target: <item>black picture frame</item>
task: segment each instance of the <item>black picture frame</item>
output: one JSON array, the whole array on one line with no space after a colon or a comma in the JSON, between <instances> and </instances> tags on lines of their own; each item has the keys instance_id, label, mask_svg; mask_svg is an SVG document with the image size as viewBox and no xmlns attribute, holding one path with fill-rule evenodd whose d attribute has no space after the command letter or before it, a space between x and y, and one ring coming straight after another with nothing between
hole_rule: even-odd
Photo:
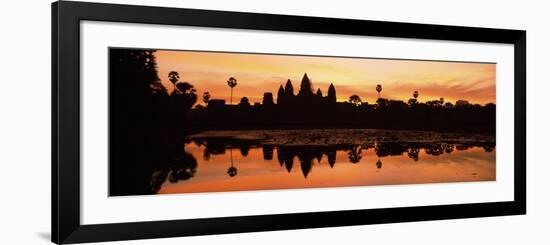
<instances>
[{"instance_id":1,"label":"black picture frame","mask_svg":"<svg viewBox=\"0 0 550 245\"><path fill-rule=\"evenodd\" d=\"M515 30L373 21L233 12L93 3L63 1L52 3L52 176L52 242L60 244L201 235L342 226L449 219L526 214L526 31ZM267 215L142 222L81 225L80 220L80 45L80 22L85 20L115 22L229 28L259 30L371 36L514 44L514 97L515 101L514 130L514 201L410 207Z\"/></svg>"}]
</instances>

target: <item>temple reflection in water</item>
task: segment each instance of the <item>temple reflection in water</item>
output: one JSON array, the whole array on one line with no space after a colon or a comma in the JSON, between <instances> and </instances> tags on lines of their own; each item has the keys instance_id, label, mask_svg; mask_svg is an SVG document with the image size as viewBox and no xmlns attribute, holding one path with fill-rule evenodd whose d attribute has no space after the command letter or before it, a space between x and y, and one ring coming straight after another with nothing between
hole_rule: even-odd
<instances>
[{"instance_id":1,"label":"temple reflection in water","mask_svg":"<svg viewBox=\"0 0 550 245\"><path fill-rule=\"evenodd\" d=\"M141 175L148 187L139 190L134 187L126 190L126 195L147 194L208 192L227 191L278 189L325 187L428 183L475 181L488 181L495 180L495 144L491 143L373 143L350 145L283 145L263 144L259 141L251 140L239 140L223 138L192 139L179 145L166 145L159 147L159 155L151 158L157 162ZM128 186L131 182L116 182L120 186ZM115 194L124 195L124 192Z\"/></svg>"}]
</instances>

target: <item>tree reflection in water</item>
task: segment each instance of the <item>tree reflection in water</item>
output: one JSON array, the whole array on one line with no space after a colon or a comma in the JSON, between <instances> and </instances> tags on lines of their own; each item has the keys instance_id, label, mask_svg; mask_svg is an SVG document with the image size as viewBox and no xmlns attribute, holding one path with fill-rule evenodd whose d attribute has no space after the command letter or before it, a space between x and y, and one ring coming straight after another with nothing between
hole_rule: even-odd
<instances>
[{"instance_id":1,"label":"tree reflection in water","mask_svg":"<svg viewBox=\"0 0 550 245\"><path fill-rule=\"evenodd\" d=\"M132 195L141 195L156 194L160 190L162 185L167 181L174 183L188 180L194 177L196 173L198 164L197 159L190 153L184 150L183 144L170 144L155 142L157 143L139 146L135 145L127 147L133 147L136 154L129 154L119 158L114 158L110 160L118 162L110 170L110 190L109 195L115 196Z\"/></svg>"},{"instance_id":2,"label":"tree reflection in water","mask_svg":"<svg viewBox=\"0 0 550 245\"><path fill-rule=\"evenodd\" d=\"M295 158L299 161L301 173L306 180L313 170L313 165L320 164L322 159L326 157L326 162L333 169L337 160L337 151L346 152L348 161L353 164L360 164L363 157L362 154L370 148L374 147L374 151L377 158L375 165L377 170L381 170L383 166L383 157L404 155L416 162L419 161L419 152L424 151L427 155L438 156L444 154L452 154L454 150L462 151L475 147L480 147L486 152L492 152L496 148L494 143L378 143L374 145L363 144L351 145L275 145L269 144L265 145L253 140L233 140L225 138L209 138L197 140L193 139L191 143L203 148L202 159L207 162L214 155L225 155L229 150L230 166L225 173L230 177L234 177L238 174L237 163L233 157L233 149L238 150L243 158L249 157L249 149L262 149L262 156L265 161L273 161L275 152L278 165L290 173L294 166ZM121 178L110 178L116 188L111 189L110 195L133 195L154 194L158 193L164 183L168 182L173 183L190 180L197 174L197 159L183 148L186 143L172 144L154 144L149 148L134 152L145 152L145 154L130 156L123 161L127 163L126 168L114 168L113 176L125 176Z\"/></svg>"},{"instance_id":3,"label":"tree reflection in water","mask_svg":"<svg viewBox=\"0 0 550 245\"><path fill-rule=\"evenodd\" d=\"M382 163L379 157L376 163L376 167L377 169L381 169L382 167Z\"/></svg>"},{"instance_id":4,"label":"tree reflection in water","mask_svg":"<svg viewBox=\"0 0 550 245\"><path fill-rule=\"evenodd\" d=\"M330 167L333 168L336 162L337 151L343 151L347 152L349 163L356 164L361 162L363 152L373 146L378 159L375 165L377 169L381 169L383 165L381 158L391 156L399 156L405 154L415 162L419 161L419 154L422 149L427 155L438 156L444 154L451 154L455 149L460 150L466 150L473 147L482 147L486 152L490 152L494 150L495 144L490 142L476 143L409 143L389 142L377 143L373 145L364 144L352 145L277 145L267 144L263 145L259 142L254 142L234 139L227 141L229 139L214 138L206 139L205 155L212 154L224 154L226 150L221 150L229 147L231 155L231 148L240 148L242 157L247 157L249 149L254 148L261 148L264 160L268 161L273 160L275 149L277 153L277 160L280 166L283 167L290 173L293 167L295 158L298 159L303 176L307 178L313 168L314 162L320 163L324 156L325 156Z\"/></svg>"},{"instance_id":5,"label":"tree reflection in water","mask_svg":"<svg viewBox=\"0 0 550 245\"><path fill-rule=\"evenodd\" d=\"M348 152L348 157L350 162L356 164L354 163L358 163L361 159L362 158L361 153L361 146L357 145L359 146L352 146L350 150Z\"/></svg>"},{"instance_id":6,"label":"tree reflection in water","mask_svg":"<svg viewBox=\"0 0 550 245\"><path fill-rule=\"evenodd\" d=\"M174 183L180 181L184 181L188 180L194 176L196 172L197 166L197 161L195 157L191 154L182 149L181 151L177 151L167 158L167 164L165 165L160 164L155 171L153 171L150 184L151 186L151 191L154 193L158 193L163 183L168 179L169 182Z\"/></svg>"},{"instance_id":7,"label":"tree reflection in water","mask_svg":"<svg viewBox=\"0 0 550 245\"><path fill-rule=\"evenodd\" d=\"M420 149L418 147L414 146L413 146L408 149L407 148L407 153L408 157L412 159L416 162L419 160L419 155Z\"/></svg>"},{"instance_id":8,"label":"tree reflection in water","mask_svg":"<svg viewBox=\"0 0 550 245\"><path fill-rule=\"evenodd\" d=\"M232 149L230 149L230 158L231 166L228 168L227 173L230 177L233 177L237 175L237 168L233 166L233 160Z\"/></svg>"}]
</instances>

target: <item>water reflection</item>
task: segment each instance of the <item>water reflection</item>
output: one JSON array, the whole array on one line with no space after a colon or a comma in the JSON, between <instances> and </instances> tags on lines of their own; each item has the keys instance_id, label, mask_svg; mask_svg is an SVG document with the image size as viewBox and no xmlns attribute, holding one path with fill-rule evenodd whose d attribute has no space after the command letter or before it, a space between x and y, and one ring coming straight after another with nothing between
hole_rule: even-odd
<instances>
[{"instance_id":1,"label":"water reflection","mask_svg":"<svg viewBox=\"0 0 550 245\"><path fill-rule=\"evenodd\" d=\"M124 173L115 173L115 178L111 178L111 183L119 188L115 192L111 191L111 195L123 195L223 191L346 186L421 183L495 180L495 144L490 142L469 143L437 143L431 142L421 143L377 142L365 144L319 145L285 145L265 144L260 141L217 137L190 140L184 143L174 143L158 146L155 151L144 158L136 157L136 161L143 161L124 170ZM144 178L149 188L140 190L137 186L143 186ZM141 173L134 178L128 178L130 172ZM125 178L116 178L117 174ZM299 163L299 168L294 166Z\"/></svg>"},{"instance_id":2,"label":"water reflection","mask_svg":"<svg viewBox=\"0 0 550 245\"><path fill-rule=\"evenodd\" d=\"M233 166L233 157L232 150L234 149L230 149L230 156L231 162L231 166L228 168L227 173L230 177L233 177L237 175L237 171L238 171L236 167Z\"/></svg>"},{"instance_id":3,"label":"water reflection","mask_svg":"<svg viewBox=\"0 0 550 245\"><path fill-rule=\"evenodd\" d=\"M172 155L172 159L168 162L167 166L159 169L153 172L151 179L151 185L153 193L157 193L160 189L162 184L167 180L171 183L176 183L179 181L184 181L188 180L194 176L197 170L197 166L198 166L196 158L191 154L182 150L181 151L177 151Z\"/></svg>"},{"instance_id":4,"label":"water reflection","mask_svg":"<svg viewBox=\"0 0 550 245\"><path fill-rule=\"evenodd\" d=\"M495 149L494 143L473 143L463 144L441 143L378 143L373 146L365 145L354 145L308 146L294 145L290 146L256 145L249 143L245 146L240 147L241 157L247 157L251 148L262 151L263 160L273 160L274 152L276 149L278 163L290 173L294 164L294 159L298 159L304 178L311 172L314 161L320 163L325 156L330 167L333 168L336 163L336 155L338 151L345 151L350 164L356 164L362 161L362 152L367 150L372 147L377 157L375 165L378 169L382 168L382 162L381 158L391 156L400 156L404 154L409 158L415 161L419 161L419 154L422 149L426 155L437 156L444 154L451 154L455 148L460 151L465 151L472 148L480 148L489 153ZM227 148L229 148L232 173L231 177L235 176L237 171L233 166L232 148L240 143L235 141L224 143L226 139L214 138L203 140L207 142L204 148L203 160L207 162L210 158L205 156L225 154ZM187 145L192 147L193 142L197 147L202 145L194 141Z\"/></svg>"}]
</instances>

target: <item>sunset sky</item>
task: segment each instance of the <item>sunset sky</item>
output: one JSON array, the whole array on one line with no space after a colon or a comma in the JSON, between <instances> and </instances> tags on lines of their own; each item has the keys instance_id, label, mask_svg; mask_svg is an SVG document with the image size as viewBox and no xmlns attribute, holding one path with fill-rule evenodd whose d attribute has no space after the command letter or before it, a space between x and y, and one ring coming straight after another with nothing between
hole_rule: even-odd
<instances>
[{"instance_id":1,"label":"sunset sky","mask_svg":"<svg viewBox=\"0 0 550 245\"><path fill-rule=\"evenodd\" d=\"M330 83L334 83L338 101L347 101L350 95L358 94L364 102L374 103L377 97L376 84L381 84L383 88L381 96L385 98L407 101L415 90L419 91L419 101L424 101L442 98L452 103L461 98L476 104L496 103L496 64L424 61L379 59L322 57L277 55L189 51L164 51L158 50L156 54L159 75L163 84L170 92L173 88L167 76L170 71L178 71L181 80L194 84L200 99L205 91L209 91L213 99L225 99L229 104L230 90L226 81L231 77L235 77L238 83L233 92L233 103L236 104L244 96L248 97L251 103L262 101L263 92L272 92L276 98L278 88L290 79L297 94L302 77L306 72L311 80L315 91L320 88L325 97Z\"/></svg>"}]
</instances>

